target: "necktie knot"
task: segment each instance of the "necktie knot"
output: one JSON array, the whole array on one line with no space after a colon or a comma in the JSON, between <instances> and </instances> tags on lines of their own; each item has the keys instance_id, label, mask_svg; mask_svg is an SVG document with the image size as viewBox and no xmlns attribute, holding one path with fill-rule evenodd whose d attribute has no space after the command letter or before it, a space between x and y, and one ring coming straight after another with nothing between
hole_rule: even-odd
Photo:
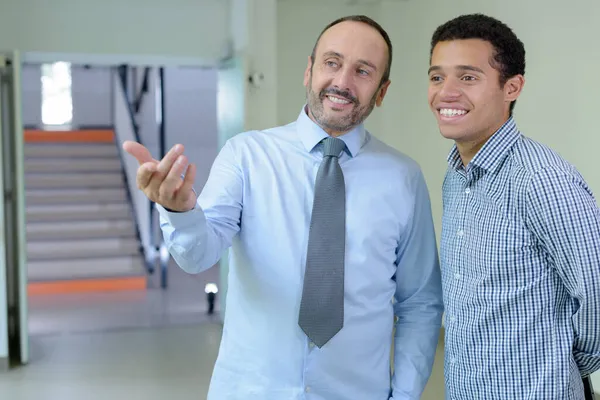
<instances>
[{"instance_id":1,"label":"necktie knot","mask_svg":"<svg viewBox=\"0 0 600 400\"><path fill-rule=\"evenodd\" d=\"M329 137L323 140L323 157L330 156L339 157L346 146L344 141L338 138L333 137Z\"/></svg>"}]
</instances>

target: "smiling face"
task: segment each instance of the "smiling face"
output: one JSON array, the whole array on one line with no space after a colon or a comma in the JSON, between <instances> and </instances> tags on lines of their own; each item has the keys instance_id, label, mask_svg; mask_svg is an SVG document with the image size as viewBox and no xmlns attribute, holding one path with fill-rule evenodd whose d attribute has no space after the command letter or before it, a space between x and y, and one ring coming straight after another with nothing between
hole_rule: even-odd
<instances>
[{"instance_id":1,"label":"smiling face","mask_svg":"<svg viewBox=\"0 0 600 400\"><path fill-rule=\"evenodd\" d=\"M491 63L495 50L489 42L478 39L443 41L437 43L432 52L429 74L429 83L428 98L430 107L437 120L441 134L446 138L455 140L460 148L471 148L475 153L495 131L496 132L509 117L510 103L518 98L524 84L524 79L522 75L513 76L502 84L499 71Z\"/></svg>"},{"instance_id":2,"label":"smiling face","mask_svg":"<svg viewBox=\"0 0 600 400\"><path fill-rule=\"evenodd\" d=\"M304 78L304 84L307 90L308 115L328 133L333 136L338 136L349 131L364 121L376 105L380 107L390 82L380 84L388 62L388 54L386 42L377 30L364 23L353 21L344 21L330 28L322 35L316 48L314 63L310 56Z\"/></svg>"}]
</instances>

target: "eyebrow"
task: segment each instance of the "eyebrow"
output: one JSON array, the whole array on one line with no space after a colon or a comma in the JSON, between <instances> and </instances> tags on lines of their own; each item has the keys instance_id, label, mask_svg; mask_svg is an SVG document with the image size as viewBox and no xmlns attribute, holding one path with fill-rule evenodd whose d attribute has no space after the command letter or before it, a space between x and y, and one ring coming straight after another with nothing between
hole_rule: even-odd
<instances>
[{"instance_id":1,"label":"eyebrow","mask_svg":"<svg viewBox=\"0 0 600 400\"><path fill-rule=\"evenodd\" d=\"M459 65L454 68L463 71L468 71L477 72L482 74L486 73L481 69L477 67L468 65ZM432 73L430 72L440 71L443 69L439 66L431 66L428 71L428 74Z\"/></svg>"},{"instance_id":2,"label":"eyebrow","mask_svg":"<svg viewBox=\"0 0 600 400\"><path fill-rule=\"evenodd\" d=\"M333 51L329 51L323 54L324 57L329 57L333 56L341 59L345 59L343 55L337 52ZM377 71L377 67L372 63L368 61L363 59L358 59L358 63L365 65L371 68L376 71Z\"/></svg>"}]
</instances>

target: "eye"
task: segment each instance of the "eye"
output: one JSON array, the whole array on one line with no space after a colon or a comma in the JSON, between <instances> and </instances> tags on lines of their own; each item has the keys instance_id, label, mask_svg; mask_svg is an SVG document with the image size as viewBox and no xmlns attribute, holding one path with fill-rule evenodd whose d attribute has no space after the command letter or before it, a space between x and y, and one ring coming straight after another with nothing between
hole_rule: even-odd
<instances>
[{"instance_id":1,"label":"eye","mask_svg":"<svg viewBox=\"0 0 600 400\"><path fill-rule=\"evenodd\" d=\"M370 73L367 70L363 69L359 69L358 72L359 74L363 75L367 75Z\"/></svg>"},{"instance_id":2,"label":"eye","mask_svg":"<svg viewBox=\"0 0 600 400\"><path fill-rule=\"evenodd\" d=\"M476 77L470 75L466 75L461 78L462 80L471 81L477 80L476 79Z\"/></svg>"},{"instance_id":3,"label":"eye","mask_svg":"<svg viewBox=\"0 0 600 400\"><path fill-rule=\"evenodd\" d=\"M326 61L325 64L329 67L330 67L334 68L338 66L337 62L333 61L329 60L331 61Z\"/></svg>"},{"instance_id":4,"label":"eye","mask_svg":"<svg viewBox=\"0 0 600 400\"><path fill-rule=\"evenodd\" d=\"M433 82L437 82L441 81L442 78L441 77L437 75L434 75L430 77L430 81Z\"/></svg>"}]
</instances>

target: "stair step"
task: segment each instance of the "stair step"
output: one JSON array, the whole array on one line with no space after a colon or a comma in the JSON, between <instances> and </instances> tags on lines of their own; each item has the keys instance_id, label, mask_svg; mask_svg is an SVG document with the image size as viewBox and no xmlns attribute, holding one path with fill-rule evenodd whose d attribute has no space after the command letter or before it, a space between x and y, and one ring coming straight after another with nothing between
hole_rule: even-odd
<instances>
[{"instance_id":1,"label":"stair step","mask_svg":"<svg viewBox=\"0 0 600 400\"><path fill-rule=\"evenodd\" d=\"M123 177L121 172L98 173L92 172L87 173L59 173L53 174L29 173L25 175L25 189L52 188L60 189L65 188L117 188L124 187Z\"/></svg>"},{"instance_id":2,"label":"stair step","mask_svg":"<svg viewBox=\"0 0 600 400\"><path fill-rule=\"evenodd\" d=\"M101 220L124 219L132 220L133 216L130 207L128 203L120 204L84 204L62 205L44 205L28 206L26 209L26 218L28 223L31 222L54 221L58 223L68 221Z\"/></svg>"},{"instance_id":3,"label":"stair step","mask_svg":"<svg viewBox=\"0 0 600 400\"><path fill-rule=\"evenodd\" d=\"M119 158L76 159L52 158L37 158L25 161L25 173L37 172L46 173L61 173L66 172L70 173L77 172L121 172L122 166Z\"/></svg>"},{"instance_id":4,"label":"stair step","mask_svg":"<svg viewBox=\"0 0 600 400\"><path fill-rule=\"evenodd\" d=\"M142 276L146 274L146 270L143 258L139 255L133 256L111 257L87 259L49 260L28 261L27 267L28 273L28 279L30 282L41 281L50 281L76 279L115 277L136 276Z\"/></svg>"},{"instance_id":5,"label":"stair step","mask_svg":"<svg viewBox=\"0 0 600 400\"><path fill-rule=\"evenodd\" d=\"M138 239L120 238L101 238L98 239L74 240L68 243L61 241L45 241L31 242L27 243L27 258L32 261L43 260L56 260L93 258L118 257L140 255Z\"/></svg>"},{"instance_id":6,"label":"stair step","mask_svg":"<svg viewBox=\"0 0 600 400\"><path fill-rule=\"evenodd\" d=\"M26 158L35 157L47 157L70 158L111 157L119 157L119 150L116 144L112 143L105 144L101 143L44 143L26 143L24 147L24 154L26 164L29 160Z\"/></svg>"},{"instance_id":7,"label":"stair step","mask_svg":"<svg viewBox=\"0 0 600 400\"><path fill-rule=\"evenodd\" d=\"M112 189L93 188L89 189L59 189L61 190L49 189L26 190L26 202L27 206L33 205L54 204L68 204L73 203L77 204L86 203L112 203L127 202L127 191L123 188Z\"/></svg>"},{"instance_id":8,"label":"stair step","mask_svg":"<svg viewBox=\"0 0 600 400\"><path fill-rule=\"evenodd\" d=\"M28 241L72 239L90 238L110 238L125 237L136 238L136 233L135 226L132 220L100 220L96 221L62 221L58 224L54 222L47 222L27 223L26 229Z\"/></svg>"}]
</instances>

